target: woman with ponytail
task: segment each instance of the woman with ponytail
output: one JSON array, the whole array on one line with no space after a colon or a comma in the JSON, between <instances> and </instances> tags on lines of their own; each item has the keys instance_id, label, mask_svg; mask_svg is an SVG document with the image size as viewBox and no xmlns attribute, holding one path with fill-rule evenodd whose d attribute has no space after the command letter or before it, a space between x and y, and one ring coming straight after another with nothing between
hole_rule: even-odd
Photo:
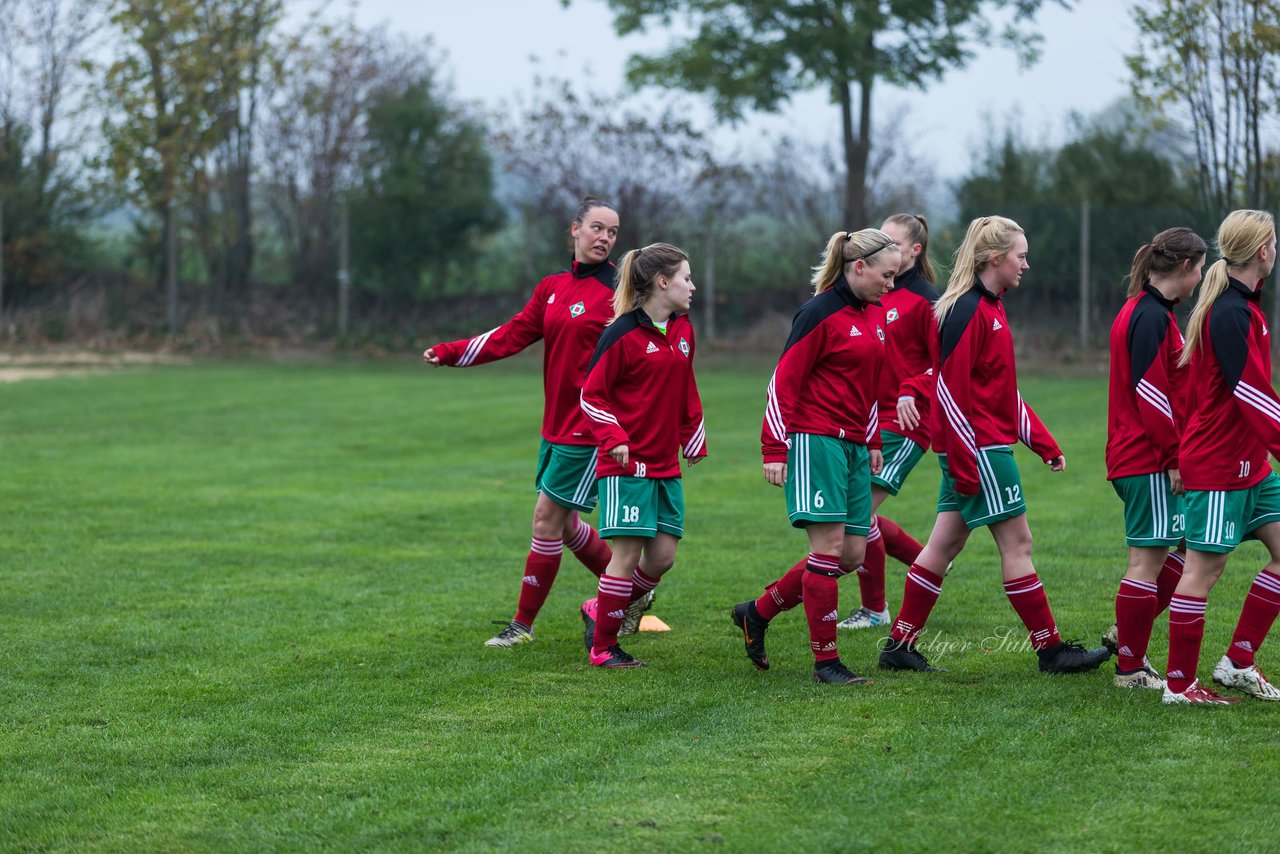
<instances>
[{"instance_id":1,"label":"woman with ponytail","mask_svg":"<svg viewBox=\"0 0 1280 854\"><path fill-rule=\"evenodd\" d=\"M601 536L612 539L612 557L599 581L597 596L583 603L584 639L592 666L622 669L644 665L619 647L617 639L627 609L651 593L674 562L677 546L684 533L684 506L679 455L691 466L707 455L702 409L693 371L695 340L688 314L694 289L687 254L670 244L657 243L627 253L621 262L612 316L591 358L579 401L597 445L595 472L599 483Z\"/></svg>"},{"instance_id":2,"label":"woman with ponytail","mask_svg":"<svg viewBox=\"0 0 1280 854\"><path fill-rule=\"evenodd\" d=\"M849 671L841 662L837 651L838 579L862 565L872 522L870 476L881 473L882 459L876 395L885 354L885 314L878 301L893 288L902 257L895 240L879 228L832 234L813 277L815 296L795 315L791 333L768 387L762 437L765 480L785 490L790 524L806 530L810 554L772 584L758 600L738 603L730 615L743 634L748 658L760 670L769 668L763 640L771 618L803 601L815 663L813 680L824 683L859 684L868 680Z\"/></svg>"},{"instance_id":3,"label":"woman with ponytail","mask_svg":"<svg viewBox=\"0 0 1280 854\"><path fill-rule=\"evenodd\" d=\"M1169 704L1226 704L1240 701L1199 686L1197 676L1207 597L1225 567L1229 555L1243 538L1256 538L1267 547L1271 558L1253 582L1229 648L1213 670L1214 682L1264 700L1280 700L1280 693L1257 668L1254 658L1280 610L1280 479L1271 469L1267 455L1280 456L1280 401L1271 385L1270 333L1259 304L1263 279L1274 269L1277 233L1272 215L1263 211L1241 210L1229 214L1219 227L1216 240L1220 259L1209 268L1190 319L1180 365L1189 366L1187 387L1193 390L1177 463L1186 492L1186 564L1170 603L1169 653L1163 701Z\"/></svg>"},{"instance_id":4,"label":"woman with ponytail","mask_svg":"<svg viewBox=\"0 0 1280 854\"><path fill-rule=\"evenodd\" d=\"M896 214L887 218L881 228L897 245L901 258L892 290L880 300L885 312L886 354L878 391L878 408L884 465L880 473L871 475L872 513L876 514L887 496L896 495L929 446L929 403L933 395L933 363L938 329L932 308L939 295L934 286L935 277L928 254L928 225L922 214ZM889 624L890 618L885 592L885 553L910 567L923 546L888 517L874 514L863 563L856 571L862 602L838 627L846 629L860 629Z\"/></svg>"},{"instance_id":5,"label":"woman with ponytail","mask_svg":"<svg viewBox=\"0 0 1280 854\"><path fill-rule=\"evenodd\" d=\"M434 366L470 367L513 356L539 340L545 340L543 367L545 401L535 484L537 495L532 524L532 543L524 566L516 613L498 634L485 642L485 647L509 647L534 640L533 623L547 597L558 572L564 545L597 577L604 572L610 558L609 547L578 514L590 512L596 504L594 449L586 418L579 407L578 397L591 353L612 313L615 269L609 260L619 229L619 216L612 205L588 195L581 203L569 228L574 255L569 268L542 279L525 307L507 323L472 338L436 345L424 351L424 361Z\"/></svg>"},{"instance_id":6,"label":"woman with ponytail","mask_svg":"<svg viewBox=\"0 0 1280 854\"><path fill-rule=\"evenodd\" d=\"M973 220L956 254L948 287L935 306L940 333L932 438L942 469L937 518L928 542L908 572L901 609L878 660L883 669L925 671L934 670L915 645L938 598L947 568L965 545L972 529L988 526L999 550L1005 593L1027 629L1042 672L1071 673L1094 669L1110 656L1106 649L1090 650L1060 638L1046 595L1031 560L1032 543L1019 473L1010 445L1020 439L1056 471L1065 469L1066 459L1051 435L1021 397L1017 384L1013 340L1002 300L1004 292L1018 287L1027 268L1028 243L1022 229L1014 221L994 215Z\"/></svg>"},{"instance_id":7,"label":"woman with ponytail","mask_svg":"<svg viewBox=\"0 0 1280 854\"><path fill-rule=\"evenodd\" d=\"M1126 301L1112 326L1108 417L1107 476L1123 503L1129 564L1115 599L1116 623L1102 641L1117 657L1115 686L1162 690L1165 684L1145 656L1155 618L1168 606L1184 566L1185 509L1182 480L1178 467L1179 435L1186 422L1186 370L1179 365L1183 344L1172 309L1177 302L1189 298L1200 279L1207 245L1189 228L1170 228L1158 234L1134 254Z\"/></svg>"}]
</instances>

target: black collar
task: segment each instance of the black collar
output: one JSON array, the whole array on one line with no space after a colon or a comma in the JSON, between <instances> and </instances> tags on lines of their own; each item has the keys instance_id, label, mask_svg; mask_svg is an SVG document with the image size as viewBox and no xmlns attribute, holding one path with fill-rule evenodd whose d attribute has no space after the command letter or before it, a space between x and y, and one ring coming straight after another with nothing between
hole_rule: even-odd
<instances>
[{"instance_id":1,"label":"black collar","mask_svg":"<svg viewBox=\"0 0 1280 854\"><path fill-rule=\"evenodd\" d=\"M983 296L994 301L1000 301L1001 296L994 293L987 289L979 276L975 280L974 290L975 289Z\"/></svg>"},{"instance_id":2,"label":"black collar","mask_svg":"<svg viewBox=\"0 0 1280 854\"><path fill-rule=\"evenodd\" d=\"M572 258L571 267L572 277L577 279L592 277L603 278L596 275L610 266L610 262L607 257L604 261L594 264L589 264L580 262Z\"/></svg>"},{"instance_id":3,"label":"black collar","mask_svg":"<svg viewBox=\"0 0 1280 854\"><path fill-rule=\"evenodd\" d=\"M899 289L908 288L919 280L923 279L923 275L920 272L918 264L917 264L901 275L895 276L894 283L894 288Z\"/></svg>"},{"instance_id":4,"label":"black collar","mask_svg":"<svg viewBox=\"0 0 1280 854\"><path fill-rule=\"evenodd\" d=\"M647 314L642 307L638 307L631 312L634 316L638 324L648 326L656 330L657 328L656 324ZM669 317L667 323L669 328L671 322L684 315L684 312L673 312Z\"/></svg>"},{"instance_id":5,"label":"black collar","mask_svg":"<svg viewBox=\"0 0 1280 854\"><path fill-rule=\"evenodd\" d=\"M842 274L835 282L832 289L837 292L841 299L853 308L860 310L864 308L868 304L853 292L845 276Z\"/></svg>"},{"instance_id":6,"label":"black collar","mask_svg":"<svg viewBox=\"0 0 1280 854\"><path fill-rule=\"evenodd\" d=\"M1228 286L1239 292L1247 299L1256 303L1261 303L1262 287L1262 281L1260 280L1256 288L1250 288L1249 286L1233 277L1229 277Z\"/></svg>"},{"instance_id":7,"label":"black collar","mask_svg":"<svg viewBox=\"0 0 1280 854\"><path fill-rule=\"evenodd\" d=\"M1167 309L1172 309L1179 300L1170 300L1163 295L1159 290L1155 288L1149 283L1143 285L1143 290L1159 302L1163 306Z\"/></svg>"}]
</instances>

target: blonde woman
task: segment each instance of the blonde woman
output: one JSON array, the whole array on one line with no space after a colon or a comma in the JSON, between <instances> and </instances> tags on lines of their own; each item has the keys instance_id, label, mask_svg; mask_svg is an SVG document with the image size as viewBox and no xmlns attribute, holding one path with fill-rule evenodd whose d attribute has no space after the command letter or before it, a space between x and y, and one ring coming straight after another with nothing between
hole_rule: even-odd
<instances>
[{"instance_id":1,"label":"blonde woman","mask_svg":"<svg viewBox=\"0 0 1280 854\"><path fill-rule=\"evenodd\" d=\"M1029 265L1027 237L1015 221L992 215L972 220L956 255L947 289L934 307L940 333L933 440L942 470L937 519L928 541L907 575L902 607L878 660L883 669L925 671L934 670L915 644L940 593L946 568L964 547L973 528L989 527L1000 554L1005 593L1026 627L1042 673L1072 673L1094 669L1110 657L1106 649L1090 650L1060 637L1043 587L1031 561L1032 543L1018 468L1010 445L1021 439L1056 472L1066 469L1065 455L1033 411L1024 403L1018 389L1012 336L1002 300L1005 293L1018 287Z\"/></svg>"},{"instance_id":2,"label":"blonde woman","mask_svg":"<svg viewBox=\"0 0 1280 854\"><path fill-rule=\"evenodd\" d=\"M1221 258L1210 267L1191 318L1180 364L1189 365L1188 387L1195 389L1179 455L1179 468L1186 491L1186 565L1170 603L1170 639L1163 702L1170 704L1226 704L1240 701L1201 687L1196 679L1207 598L1233 550L1243 538L1257 538L1268 548L1271 557L1251 587L1230 646L1212 673L1215 682L1265 700L1280 700L1279 692L1256 667L1255 656L1280 610L1280 479L1270 468L1267 454L1280 455L1280 401L1271 385L1270 331L1259 305L1263 279L1274 269L1277 233L1272 215L1263 211L1242 210L1231 213L1218 228L1217 245Z\"/></svg>"},{"instance_id":3,"label":"blonde woman","mask_svg":"<svg viewBox=\"0 0 1280 854\"><path fill-rule=\"evenodd\" d=\"M761 671L770 667L763 640L771 618L803 601L815 665L812 679L821 683L860 684L869 680L850 671L839 659L837 646L838 578L855 570L863 561L872 522L871 476L880 473L883 463L878 425L877 390L885 352L885 314L877 301L892 289L902 256L894 240L879 228L832 234L813 277L815 295L795 316L791 333L769 385L762 433L763 473L768 483L784 488L790 523L806 531L810 553L769 587L760 599L740 603L731 610L732 621L742 630L748 659Z\"/></svg>"},{"instance_id":4,"label":"blonde woman","mask_svg":"<svg viewBox=\"0 0 1280 854\"><path fill-rule=\"evenodd\" d=\"M682 452L690 466L707 456L701 404L693 372L694 335L688 314L694 289L688 255L670 244L657 243L627 253L620 264L613 316L592 356L579 402L596 440L601 536L612 540L612 557L599 582L597 595L583 604L584 639L592 666L625 669L644 665L619 647L617 639L628 606L654 590L674 562L677 545L684 534L684 504L679 457Z\"/></svg>"}]
</instances>

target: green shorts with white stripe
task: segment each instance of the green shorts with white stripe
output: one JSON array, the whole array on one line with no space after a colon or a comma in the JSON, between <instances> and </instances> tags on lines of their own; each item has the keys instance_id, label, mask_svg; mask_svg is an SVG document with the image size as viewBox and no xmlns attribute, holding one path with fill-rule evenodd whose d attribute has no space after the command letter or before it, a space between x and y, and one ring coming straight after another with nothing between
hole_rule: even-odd
<instances>
[{"instance_id":1,"label":"green shorts with white stripe","mask_svg":"<svg viewBox=\"0 0 1280 854\"><path fill-rule=\"evenodd\" d=\"M540 444L535 488L561 506L589 513L595 508L597 498L596 475L597 447L557 444L549 442L544 437Z\"/></svg>"},{"instance_id":2,"label":"green shorts with white stripe","mask_svg":"<svg viewBox=\"0 0 1280 854\"><path fill-rule=\"evenodd\" d=\"M660 532L683 538L684 503L681 477L643 478L627 476L611 476L599 480L600 511L599 532L602 538L623 537L652 538Z\"/></svg>"},{"instance_id":3,"label":"green shorts with white stripe","mask_svg":"<svg viewBox=\"0 0 1280 854\"><path fill-rule=\"evenodd\" d=\"M869 453L866 447L850 441L816 434L793 433L788 436L790 443L785 491L789 518L794 527L803 527L816 523L843 523L846 535L866 536L870 533L872 501L870 491Z\"/></svg>"},{"instance_id":4,"label":"green shorts with white stripe","mask_svg":"<svg viewBox=\"0 0 1280 854\"><path fill-rule=\"evenodd\" d=\"M992 446L978 450L979 492L975 495L963 495L955 492L955 483L949 473L946 454L939 454L939 461L942 472L937 512L959 512L967 527L971 530L1022 515L1027 511L1019 473L1012 449L1007 446Z\"/></svg>"},{"instance_id":5,"label":"green shorts with white stripe","mask_svg":"<svg viewBox=\"0 0 1280 854\"><path fill-rule=\"evenodd\" d=\"M881 429L880 434L882 442L883 466L880 474L870 476L871 484L880 486L891 495L897 496L907 477L925 454L925 449L912 440L892 431Z\"/></svg>"},{"instance_id":6,"label":"green shorts with white stripe","mask_svg":"<svg viewBox=\"0 0 1280 854\"><path fill-rule=\"evenodd\" d=\"M1183 496L1172 494L1169 476L1165 471L1151 474L1119 478L1112 481L1113 488L1123 502L1127 545L1131 547L1151 547L1172 548L1178 545L1186 533L1186 504Z\"/></svg>"},{"instance_id":7,"label":"green shorts with white stripe","mask_svg":"<svg viewBox=\"0 0 1280 854\"><path fill-rule=\"evenodd\" d=\"M1242 540L1255 539L1254 532L1265 524L1280 521L1280 477L1273 472L1262 481L1247 489L1220 491L1186 491L1187 528L1186 533L1187 548L1199 551L1221 553L1230 553Z\"/></svg>"}]
</instances>

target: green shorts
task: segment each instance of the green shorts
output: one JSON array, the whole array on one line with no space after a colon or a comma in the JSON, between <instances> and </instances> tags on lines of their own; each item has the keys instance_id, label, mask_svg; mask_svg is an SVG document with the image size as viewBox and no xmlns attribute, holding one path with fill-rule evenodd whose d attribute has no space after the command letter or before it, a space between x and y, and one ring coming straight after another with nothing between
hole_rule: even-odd
<instances>
[{"instance_id":1,"label":"green shorts","mask_svg":"<svg viewBox=\"0 0 1280 854\"><path fill-rule=\"evenodd\" d=\"M681 478L641 478L626 476L611 476L599 480L600 513L599 533L602 538L621 536L652 538L660 531L679 538L683 537L684 502Z\"/></svg>"},{"instance_id":2,"label":"green shorts","mask_svg":"<svg viewBox=\"0 0 1280 854\"><path fill-rule=\"evenodd\" d=\"M802 433L789 434L790 445L787 464L787 480L784 485L789 519L794 527L803 527L816 523L844 523L846 534L868 536L872 519L872 501L870 491L869 453L865 446L833 437Z\"/></svg>"},{"instance_id":3,"label":"green shorts","mask_svg":"<svg viewBox=\"0 0 1280 854\"><path fill-rule=\"evenodd\" d=\"M897 496L907 477L925 454L925 449L906 437L888 430L881 430L880 435L883 445L884 462L880 474L870 476L871 484L880 486L893 496Z\"/></svg>"},{"instance_id":4,"label":"green shorts","mask_svg":"<svg viewBox=\"0 0 1280 854\"><path fill-rule=\"evenodd\" d=\"M1127 545L1131 547L1155 547L1170 548L1178 545L1186 533L1186 503L1184 497L1171 493L1168 473L1161 472L1152 474L1119 478L1112 481L1113 487L1123 503Z\"/></svg>"},{"instance_id":5,"label":"green shorts","mask_svg":"<svg viewBox=\"0 0 1280 854\"><path fill-rule=\"evenodd\" d=\"M978 459L979 491L977 495L962 495L955 492L955 483L949 474L946 455L939 453L939 461L942 472L937 512L959 512L967 527L971 530L1025 514L1026 510L1019 473L1012 449L1007 446L993 446L979 449Z\"/></svg>"},{"instance_id":6,"label":"green shorts","mask_svg":"<svg viewBox=\"0 0 1280 854\"><path fill-rule=\"evenodd\" d=\"M1262 481L1247 489L1220 491L1187 491L1186 496L1186 538L1188 548L1205 552L1230 553L1242 540L1253 538L1253 532L1265 524L1280 521L1280 477L1273 472Z\"/></svg>"},{"instance_id":7,"label":"green shorts","mask_svg":"<svg viewBox=\"0 0 1280 854\"><path fill-rule=\"evenodd\" d=\"M535 488L561 506L586 512L593 511L597 501L596 478L597 447L593 446L581 446L549 443L545 438L540 442Z\"/></svg>"}]
</instances>

